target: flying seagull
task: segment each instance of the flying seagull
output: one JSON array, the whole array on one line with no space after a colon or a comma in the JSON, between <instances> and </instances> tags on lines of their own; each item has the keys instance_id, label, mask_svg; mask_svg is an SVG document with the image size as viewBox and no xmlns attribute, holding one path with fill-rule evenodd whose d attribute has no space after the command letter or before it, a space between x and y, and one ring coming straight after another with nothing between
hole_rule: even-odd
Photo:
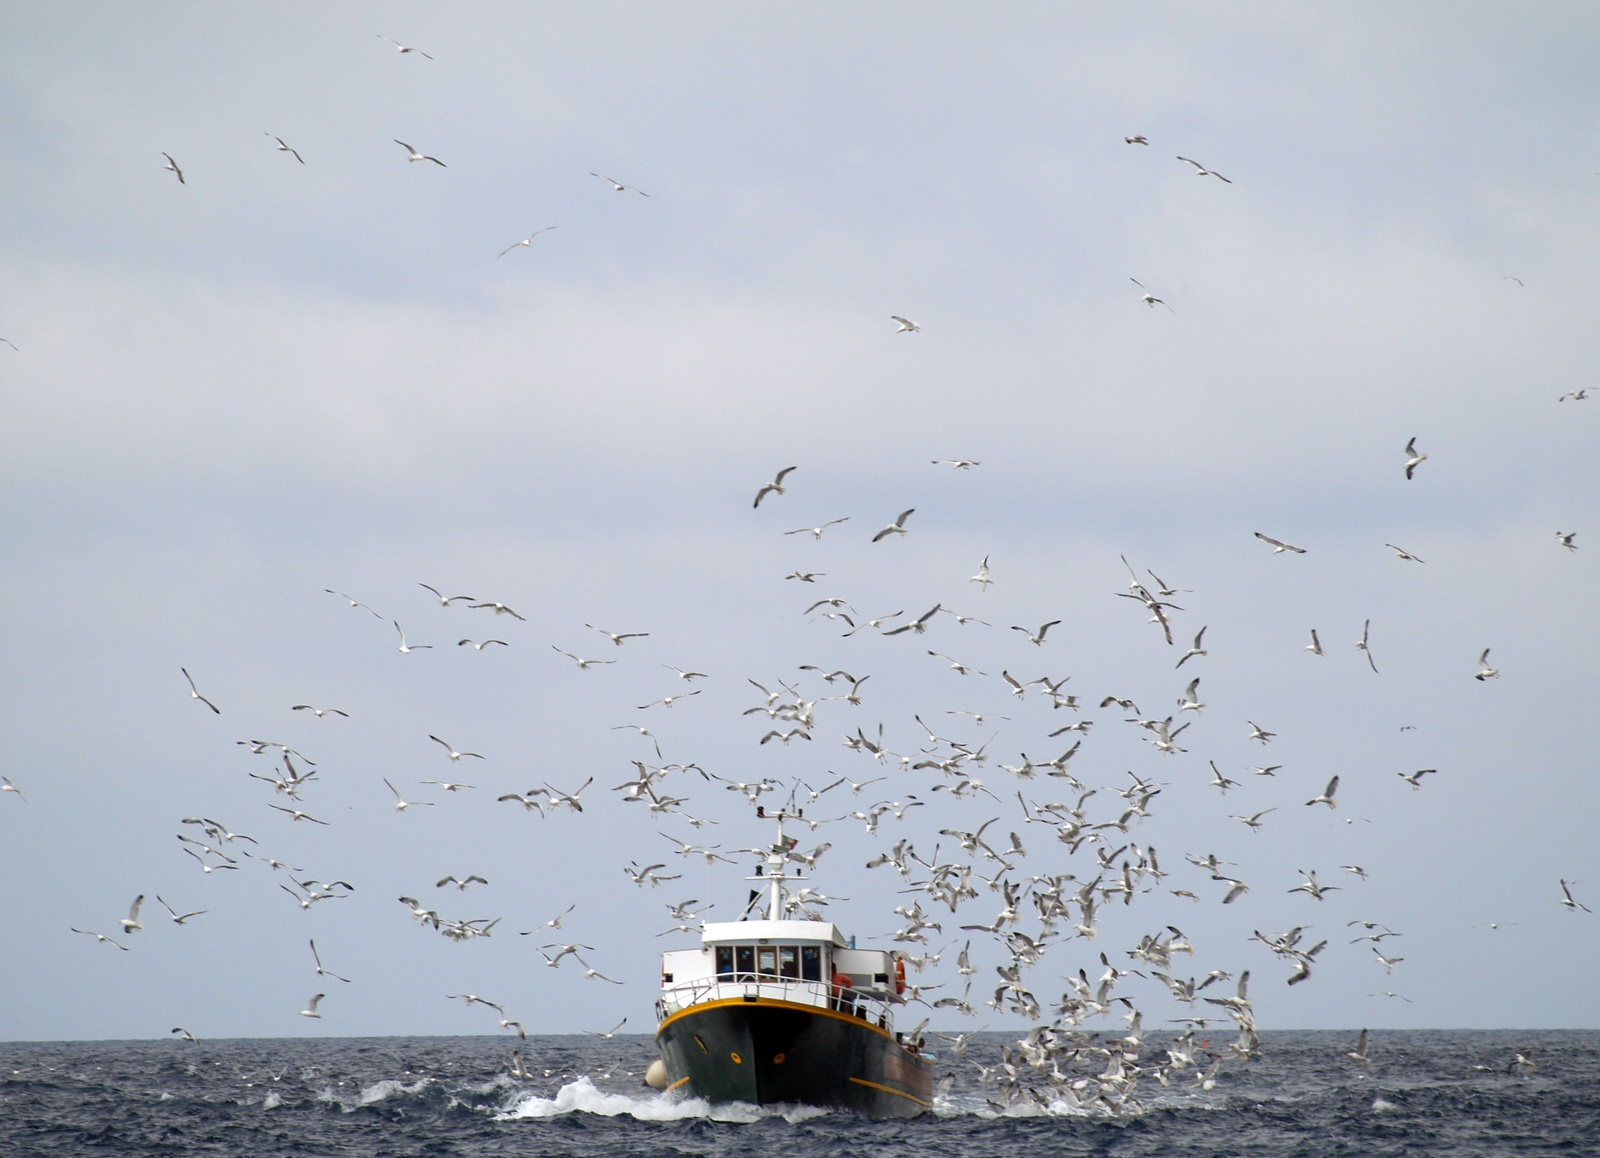
<instances>
[{"instance_id":1,"label":"flying seagull","mask_svg":"<svg viewBox=\"0 0 1600 1158\"><path fill-rule=\"evenodd\" d=\"M394 40L381 34L377 34L379 39L383 39L395 46L401 54L414 53L427 59L434 59L427 53L415 48L405 46Z\"/></svg>"},{"instance_id":2,"label":"flying seagull","mask_svg":"<svg viewBox=\"0 0 1600 1158\"><path fill-rule=\"evenodd\" d=\"M614 633L587 623L584 625L606 636L617 646L621 646L626 639L648 637L650 633L646 632L620 633Z\"/></svg>"},{"instance_id":3,"label":"flying seagull","mask_svg":"<svg viewBox=\"0 0 1600 1158\"><path fill-rule=\"evenodd\" d=\"M328 976L342 982L349 983L350 979L343 977L324 968L321 963L319 954L315 945L314 938L309 942L316 966L316 973L320 976Z\"/></svg>"},{"instance_id":4,"label":"flying seagull","mask_svg":"<svg viewBox=\"0 0 1600 1158\"><path fill-rule=\"evenodd\" d=\"M1498 669L1492 667L1487 663L1487 658L1491 649L1485 647L1478 660L1480 671L1473 677L1481 682L1489 678L1498 678L1500 674Z\"/></svg>"},{"instance_id":5,"label":"flying seagull","mask_svg":"<svg viewBox=\"0 0 1600 1158\"><path fill-rule=\"evenodd\" d=\"M202 915L209 911L205 910L196 911L183 914L179 914L158 895L157 900L168 912L171 918L175 924L182 925L189 919L198 915Z\"/></svg>"},{"instance_id":6,"label":"flying seagull","mask_svg":"<svg viewBox=\"0 0 1600 1158\"><path fill-rule=\"evenodd\" d=\"M300 1016L320 1019L322 1015L318 1011L318 1004L324 998L325 994L319 993L312 996L308 1003L308 1008L299 1012Z\"/></svg>"},{"instance_id":7,"label":"flying seagull","mask_svg":"<svg viewBox=\"0 0 1600 1158\"><path fill-rule=\"evenodd\" d=\"M1411 553L1391 543L1384 544L1397 553L1398 558L1404 561L1412 561L1420 563L1425 563L1425 561Z\"/></svg>"},{"instance_id":8,"label":"flying seagull","mask_svg":"<svg viewBox=\"0 0 1600 1158\"><path fill-rule=\"evenodd\" d=\"M1266 535L1259 532L1254 532L1255 537L1273 546L1275 553L1281 553L1285 551L1296 553L1306 553L1305 549Z\"/></svg>"},{"instance_id":9,"label":"flying seagull","mask_svg":"<svg viewBox=\"0 0 1600 1158\"><path fill-rule=\"evenodd\" d=\"M1212 176L1227 183L1232 183L1231 180L1214 171L1209 170L1198 162L1191 159L1179 156L1177 159L1193 165L1197 171L1196 175L1203 176Z\"/></svg>"},{"instance_id":10,"label":"flying seagull","mask_svg":"<svg viewBox=\"0 0 1600 1158\"><path fill-rule=\"evenodd\" d=\"M1316 655L1321 656L1325 654L1315 629L1311 629L1311 636L1312 642L1302 649L1311 652Z\"/></svg>"},{"instance_id":11,"label":"flying seagull","mask_svg":"<svg viewBox=\"0 0 1600 1158\"><path fill-rule=\"evenodd\" d=\"M1378 672L1369 647L1370 619L1364 621L1363 638L1355 644L1357 649L1362 650L1374 672Z\"/></svg>"},{"instance_id":12,"label":"flying seagull","mask_svg":"<svg viewBox=\"0 0 1600 1158\"><path fill-rule=\"evenodd\" d=\"M504 256L515 248L531 246L531 241L536 237L542 233L557 228L556 226L549 226L536 230L525 238L507 247L497 255L497 259Z\"/></svg>"},{"instance_id":13,"label":"flying seagull","mask_svg":"<svg viewBox=\"0 0 1600 1158\"><path fill-rule=\"evenodd\" d=\"M432 645L408 645L405 635L397 621L392 621L400 636L400 643L397 649L404 654L408 654L415 650L431 649Z\"/></svg>"},{"instance_id":14,"label":"flying seagull","mask_svg":"<svg viewBox=\"0 0 1600 1158\"><path fill-rule=\"evenodd\" d=\"M1556 531L1555 533L1559 543L1570 551L1575 552L1578 548L1574 541L1577 532L1566 532Z\"/></svg>"},{"instance_id":15,"label":"flying seagull","mask_svg":"<svg viewBox=\"0 0 1600 1158\"><path fill-rule=\"evenodd\" d=\"M8 777L0 776L0 791L15 793L22 800L26 802L25 798L21 792Z\"/></svg>"},{"instance_id":16,"label":"flying seagull","mask_svg":"<svg viewBox=\"0 0 1600 1158\"><path fill-rule=\"evenodd\" d=\"M1131 135L1124 138L1126 144L1135 144L1148 146L1149 142L1144 135Z\"/></svg>"},{"instance_id":17,"label":"flying seagull","mask_svg":"<svg viewBox=\"0 0 1600 1158\"><path fill-rule=\"evenodd\" d=\"M1404 452L1408 458L1405 467L1405 476L1407 480L1412 480L1415 468L1428 458L1427 454L1417 451L1415 445L1417 436L1413 436L1406 445Z\"/></svg>"},{"instance_id":18,"label":"flying seagull","mask_svg":"<svg viewBox=\"0 0 1600 1158\"><path fill-rule=\"evenodd\" d=\"M145 895L141 894L135 898L130 907L128 917L124 918L119 921L125 934L143 929L142 925L138 919L140 909Z\"/></svg>"},{"instance_id":19,"label":"flying seagull","mask_svg":"<svg viewBox=\"0 0 1600 1158\"><path fill-rule=\"evenodd\" d=\"M895 333L906 332L915 332L920 330L920 326L916 323L904 317L896 315L891 315L891 319L899 324Z\"/></svg>"},{"instance_id":20,"label":"flying seagull","mask_svg":"<svg viewBox=\"0 0 1600 1158\"><path fill-rule=\"evenodd\" d=\"M830 520L816 527L805 527L785 532L785 536L803 533L810 533L817 539L821 538L824 531L829 526L849 520L849 516Z\"/></svg>"},{"instance_id":21,"label":"flying seagull","mask_svg":"<svg viewBox=\"0 0 1600 1158\"><path fill-rule=\"evenodd\" d=\"M1336 775L1330 779L1322 794L1306 802L1307 806L1314 805L1320 803L1325 804L1331 809L1336 808L1335 797L1340 777Z\"/></svg>"},{"instance_id":22,"label":"flying seagull","mask_svg":"<svg viewBox=\"0 0 1600 1158\"><path fill-rule=\"evenodd\" d=\"M184 667L179 669L185 676L191 689L191 697L203 703L215 713L220 715L220 709L213 703L199 693L192 678Z\"/></svg>"},{"instance_id":23,"label":"flying seagull","mask_svg":"<svg viewBox=\"0 0 1600 1158\"><path fill-rule=\"evenodd\" d=\"M903 536L907 533L904 526L905 520L914 512L914 508L903 511L894 522L874 535L872 542L876 542L891 534L898 534Z\"/></svg>"},{"instance_id":24,"label":"flying seagull","mask_svg":"<svg viewBox=\"0 0 1600 1158\"><path fill-rule=\"evenodd\" d=\"M423 161L431 161L442 167L447 167L445 163L434 157L422 154L412 146L398 139L394 139L396 143L407 149L409 154L408 161L412 162Z\"/></svg>"},{"instance_id":25,"label":"flying seagull","mask_svg":"<svg viewBox=\"0 0 1600 1158\"><path fill-rule=\"evenodd\" d=\"M1142 296L1141 301L1152 308L1156 304L1162 304L1172 312L1170 305L1162 299L1153 296L1144 285L1135 278L1129 277L1132 282L1144 291Z\"/></svg>"},{"instance_id":26,"label":"flying seagull","mask_svg":"<svg viewBox=\"0 0 1600 1158\"><path fill-rule=\"evenodd\" d=\"M1574 910L1581 909L1586 912L1593 912L1588 907L1572 898L1568 882L1561 878L1559 882L1563 896L1560 903L1564 906Z\"/></svg>"},{"instance_id":27,"label":"flying seagull","mask_svg":"<svg viewBox=\"0 0 1600 1158\"><path fill-rule=\"evenodd\" d=\"M774 476L773 480L759 489L752 507L759 507L762 500L768 493L775 493L781 495L786 493L786 489L782 484L786 475L797 468L792 466L781 470Z\"/></svg>"},{"instance_id":28,"label":"flying seagull","mask_svg":"<svg viewBox=\"0 0 1600 1158\"><path fill-rule=\"evenodd\" d=\"M649 197L650 195L635 187L621 183L612 178L591 171L591 175L598 177L610 183L613 187L615 191L621 191L630 190L634 191L642 196Z\"/></svg>"},{"instance_id":29,"label":"flying seagull","mask_svg":"<svg viewBox=\"0 0 1600 1158\"><path fill-rule=\"evenodd\" d=\"M956 460L932 460L932 465L949 465L956 469L968 469L972 467L982 465L981 461L975 460L958 459Z\"/></svg>"},{"instance_id":30,"label":"flying seagull","mask_svg":"<svg viewBox=\"0 0 1600 1158\"><path fill-rule=\"evenodd\" d=\"M425 583L418 584L435 595L440 601L442 607L447 607L455 601L471 602L475 597L468 595L458 595L446 596L438 589Z\"/></svg>"},{"instance_id":31,"label":"flying seagull","mask_svg":"<svg viewBox=\"0 0 1600 1158\"><path fill-rule=\"evenodd\" d=\"M174 172L181 184L186 184L186 182L183 171L169 153L162 152L168 163L163 168Z\"/></svg>"},{"instance_id":32,"label":"flying seagull","mask_svg":"<svg viewBox=\"0 0 1600 1158\"><path fill-rule=\"evenodd\" d=\"M465 756L481 759L486 759L482 755L474 752L458 752L448 743L435 735L430 734L428 738L444 747L451 761L455 762Z\"/></svg>"},{"instance_id":33,"label":"flying seagull","mask_svg":"<svg viewBox=\"0 0 1600 1158\"><path fill-rule=\"evenodd\" d=\"M268 132L263 135L267 135L277 142L277 150L287 152L294 156L296 160L303 164L303 159L297 151L285 143L282 138Z\"/></svg>"},{"instance_id":34,"label":"flying seagull","mask_svg":"<svg viewBox=\"0 0 1600 1158\"><path fill-rule=\"evenodd\" d=\"M317 718L322 718L331 713L349 719L349 713L339 709L317 707L307 704L296 704L290 709L296 711L304 710L311 711Z\"/></svg>"},{"instance_id":35,"label":"flying seagull","mask_svg":"<svg viewBox=\"0 0 1600 1158\"><path fill-rule=\"evenodd\" d=\"M1563 402L1568 398L1578 401L1587 400L1589 393L1587 387L1576 391L1569 391L1558 398L1558 402Z\"/></svg>"}]
</instances>

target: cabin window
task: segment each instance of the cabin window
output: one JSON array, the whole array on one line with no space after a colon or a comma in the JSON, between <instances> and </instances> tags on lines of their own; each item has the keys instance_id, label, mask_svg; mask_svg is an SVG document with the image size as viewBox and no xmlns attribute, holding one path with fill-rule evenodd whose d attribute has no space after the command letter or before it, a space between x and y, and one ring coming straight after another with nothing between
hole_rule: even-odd
<instances>
[{"instance_id":1,"label":"cabin window","mask_svg":"<svg viewBox=\"0 0 1600 1158\"><path fill-rule=\"evenodd\" d=\"M818 981L822 980L821 965L821 946L800 946L800 953L801 975L802 979L810 981Z\"/></svg>"},{"instance_id":2,"label":"cabin window","mask_svg":"<svg viewBox=\"0 0 1600 1158\"><path fill-rule=\"evenodd\" d=\"M734 967L733 948L729 946L717 946L715 950L716 958L716 973L720 975L728 975L733 973Z\"/></svg>"},{"instance_id":3,"label":"cabin window","mask_svg":"<svg viewBox=\"0 0 1600 1158\"><path fill-rule=\"evenodd\" d=\"M737 972L743 974L753 974L755 970L755 950L753 946L735 946Z\"/></svg>"},{"instance_id":4,"label":"cabin window","mask_svg":"<svg viewBox=\"0 0 1600 1158\"><path fill-rule=\"evenodd\" d=\"M778 951L780 976L793 979L799 979L798 946L780 946Z\"/></svg>"},{"instance_id":5,"label":"cabin window","mask_svg":"<svg viewBox=\"0 0 1600 1158\"><path fill-rule=\"evenodd\" d=\"M777 947L763 946L757 949L758 972L770 975L777 975Z\"/></svg>"}]
</instances>

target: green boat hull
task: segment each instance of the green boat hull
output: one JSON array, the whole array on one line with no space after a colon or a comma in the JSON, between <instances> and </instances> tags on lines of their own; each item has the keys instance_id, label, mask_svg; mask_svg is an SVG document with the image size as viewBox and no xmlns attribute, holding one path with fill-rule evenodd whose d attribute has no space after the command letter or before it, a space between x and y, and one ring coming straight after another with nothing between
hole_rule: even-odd
<instances>
[{"instance_id":1,"label":"green boat hull","mask_svg":"<svg viewBox=\"0 0 1600 1158\"><path fill-rule=\"evenodd\" d=\"M714 1103L799 1104L850 1110L879 1118L915 1117L927 1111L932 1105L933 1063L873 1023L850 1014L794 1003L763 999L736 998L693 1005L662 1020L656 1039L672 1087Z\"/></svg>"}]
</instances>

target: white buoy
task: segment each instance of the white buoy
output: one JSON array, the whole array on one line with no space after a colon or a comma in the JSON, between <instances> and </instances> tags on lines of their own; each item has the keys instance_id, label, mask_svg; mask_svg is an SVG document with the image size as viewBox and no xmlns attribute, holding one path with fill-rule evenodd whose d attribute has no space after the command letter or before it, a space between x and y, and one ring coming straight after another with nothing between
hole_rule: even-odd
<instances>
[{"instance_id":1,"label":"white buoy","mask_svg":"<svg viewBox=\"0 0 1600 1158\"><path fill-rule=\"evenodd\" d=\"M652 1089L663 1090L668 1086L669 1080L667 1068L661 1059L657 1058L650 1063L644 1075L644 1084Z\"/></svg>"}]
</instances>

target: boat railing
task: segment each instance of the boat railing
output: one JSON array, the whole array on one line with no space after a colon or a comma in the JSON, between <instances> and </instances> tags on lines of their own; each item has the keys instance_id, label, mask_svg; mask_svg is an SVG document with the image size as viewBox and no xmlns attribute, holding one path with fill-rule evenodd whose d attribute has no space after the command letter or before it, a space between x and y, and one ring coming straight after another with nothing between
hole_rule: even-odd
<instances>
[{"instance_id":1,"label":"boat railing","mask_svg":"<svg viewBox=\"0 0 1600 1158\"><path fill-rule=\"evenodd\" d=\"M665 987L657 1003L658 1020L691 1006L712 1001L745 999L753 1001L763 999L809 1005L850 1015L892 1032L891 993L887 989L865 986L853 986L835 994L828 983L779 977L766 974L735 973L682 982Z\"/></svg>"}]
</instances>

